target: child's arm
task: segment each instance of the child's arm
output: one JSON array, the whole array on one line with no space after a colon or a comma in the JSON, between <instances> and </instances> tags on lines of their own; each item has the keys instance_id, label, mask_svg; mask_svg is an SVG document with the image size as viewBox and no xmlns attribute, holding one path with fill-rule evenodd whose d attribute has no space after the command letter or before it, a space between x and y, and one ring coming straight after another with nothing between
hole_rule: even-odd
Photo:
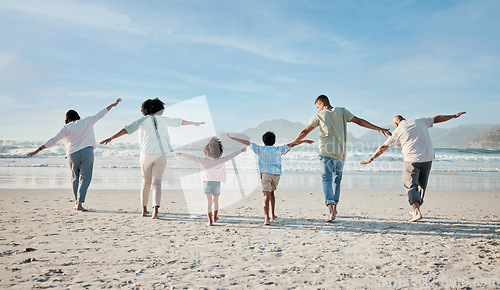
<instances>
[{"instance_id":1,"label":"child's arm","mask_svg":"<svg viewBox=\"0 0 500 290\"><path fill-rule=\"evenodd\" d=\"M222 157L216 160L223 162L225 162L234 158L240 154L246 151L246 148L241 148L243 149L234 152L226 156Z\"/></svg>"},{"instance_id":2,"label":"child's arm","mask_svg":"<svg viewBox=\"0 0 500 290\"><path fill-rule=\"evenodd\" d=\"M228 134L226 134L229 138L233 140L248 146L252 143L250 141L234 137L232 137Z\"/></svg>"},{"instance_id":3,"label":"child's arm","mask_svg":"<svg viewBox=\"0 0 500 290\"><path fill-rule=\"evenodd\" d=\"M193 161L200 163L204 163L202 162L205 161L205 158L200 157L189 154L188 153L176 152L175 155L177 156L181 156Z\"/></svg>"}]
</instances>

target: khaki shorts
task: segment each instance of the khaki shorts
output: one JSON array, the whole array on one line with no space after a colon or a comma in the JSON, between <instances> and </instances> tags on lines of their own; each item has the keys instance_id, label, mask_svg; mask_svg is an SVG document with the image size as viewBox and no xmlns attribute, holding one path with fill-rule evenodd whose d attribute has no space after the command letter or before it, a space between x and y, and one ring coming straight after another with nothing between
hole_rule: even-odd
<instances>
[{"instance_id":1,"label":"khaki shorts","mask_svg":"<svg viewBox=\"0 0 500 290\"><path fill-rule=\"evenodd\" d=\"M280 177L280 175L264 173L262 173L261 176L262 190L265 191L275 191L279 183Z\"/></svg>"}]
</instances>

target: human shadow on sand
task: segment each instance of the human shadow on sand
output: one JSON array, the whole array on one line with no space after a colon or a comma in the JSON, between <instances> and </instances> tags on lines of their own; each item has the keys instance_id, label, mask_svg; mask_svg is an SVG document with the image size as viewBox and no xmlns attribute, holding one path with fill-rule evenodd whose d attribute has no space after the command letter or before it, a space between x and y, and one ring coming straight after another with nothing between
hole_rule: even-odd
<instances>
[{"instance_id":1,"label":"human shadow on sand","mask_svg":"<svg viewBox=\"0 0 500 290\"><path fill-rule=\"evenodd\" d=\"M332 222L327 223L319 219L280 217L277 222L271 222L270 226L265 226L264 228L273 230L284 229L291 231L310 231L308 230L331 232L348 232L374 234L387 234L418 235L447 236L459 238L477 238L500 239L500 220L494 220L485 218L481 219L479 218L469 219L453 217L448 218L442 217L425 216L422 220L410 224L403 219L396 219L360 216L355 215L353 216L341 216ZM263 225L263 216L236 215L228 215L220 214L220 219L215 225L239 228L255 228ZM160 214L159 220L175 222L176 221L205 221L205 215L192 215L184 213L165 212ZM126 214L136 215L140 218L142 214L138 211L108 210L95 210L89 209L90 213L119 215ZM145 219L151 217L150 213Z\"/></svg>"}]
</instances>

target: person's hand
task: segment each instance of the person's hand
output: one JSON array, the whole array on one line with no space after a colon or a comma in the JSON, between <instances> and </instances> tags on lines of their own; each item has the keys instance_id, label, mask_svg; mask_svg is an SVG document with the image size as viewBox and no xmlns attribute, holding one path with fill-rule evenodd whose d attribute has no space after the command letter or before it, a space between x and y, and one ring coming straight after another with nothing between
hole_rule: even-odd
<instances>
[{"instance_id":1,"label":"person's hand","mask_svg":"<svg viewBox=\"0 0 500 290\"><path fill-rule=\"evenodd\" d=\"M389 129L386 129L380 128L378 131L386 137L391 136L392 136L392 134Z\"/></svg>"},{"instance_id":2,"label":"person's hand","mask_svg":"<svg viewBox=\"0 0 500 290\"><path fill-rule=\"evenodd\" d=\"M198 126L205 124L205 122L197 122L193 125Z\"/></svg>"},{"instance_id":3,"label":"person's hand","mask_svg":"<svg viewBox=\"0 0 500 290\"><path fill-rule=\"evenodd\" d=\"M455 113L454 118L457 118L464 114L466 114L466 112L461 112L456 114Z\"/></svg>"},{"instance_id":4,"label":"person's hand","mask_svg":"<svg viewBox=\"0 0 500 290\"><path fill-rule=\"evenodd\" d=\"M180 155L181 157L181 153L179 152L175 152L175 155L179 157Z\"/></svg>"},{"instance_id":5,"label":"person's hand","mask_svg":"<svg viewBox=\"0 0 500 290\"><path fill-rule=\"evenodd\" d=\"M27 156L31 157L32 156L39 153L40 152L44 149L47 148L43 145L41 146L36 150L27 154Z\"/></svg>"},{"instance_id":6,"label":"person's hand","mask_svg":"<svg viewBox=\"0 0 500 290\"><path fill-rule=\"evenodd\" d=\"M306 143L311 144L315 142L312 140L301 140L302 143Z\"/></svg>"},{"instance_id":7,"label":"person's hand","mask_svg":"<svg viewBox=\"0 0 500 290\"><path fill-rule=\"evenodd\" d=\"M371 163L372 161L372 159L367 159L360 162L361 165L365 165Z\"/></svg>"},{"instance_id":8,"label":"person's hand","mask_svg":"<svg viewBox=\"0 0 500 290\"><path fill-rule=\"evenodd\" d=\"M112 141L112 138L108 138L100 142L101 145L106 145Z\"/></svg>"},{"instance_id":9,"label":"person's hand","mask_svg":"<svg viewBox=\"0 0 500 290\"><path fill-rule=\"evenodd\" d=\"M122 100L121 98L118 98L114 104L113 105L113 106L117 106Z\"/></svg>"},{"instance_id":10,"label":"person's hand","mask_svg":"<svg viewBox=\"0 0 500 290\"><path fill-rule=\"evenodd\" d=\"M241 151L242 152L246 152L246 148L242 148Z\"/></svg>"}]
</instances>

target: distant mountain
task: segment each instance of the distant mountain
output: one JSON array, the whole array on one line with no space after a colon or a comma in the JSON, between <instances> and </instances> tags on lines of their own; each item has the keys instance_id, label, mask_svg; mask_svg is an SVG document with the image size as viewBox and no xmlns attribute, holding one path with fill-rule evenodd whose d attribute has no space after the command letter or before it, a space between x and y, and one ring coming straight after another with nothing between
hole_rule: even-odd
<instances>
[{"instance_id":1,"label":"distant mountain","mask_svg":"<svg viewBox=\"0 0 500 290\"><path fill-rule=\"evenodd\" d=\"M483 130L481 129L468 126L461 126L450 129L439 137L433 140L433 145L438 148L464 148L472 140L478 137L482 134Z\"/></svg>"},{"instance_id":2,"label":"distant mountain","mask_svg":"<svg viewBox=\"0 0 500 290\"><path fill-rule=\"evenodd\" d=\"M268 131L271 131L275 133L277 138L276 140L276 144L280 144L288 143L294 140L300 131L305 128L306 125L299 122L292 122L287 120L281 119L276 119L263 122L256 127L247 129L240 133L250 137L250 141L258 144L262 144L262 135ZM307 138L311 138L315 141L317 141L317 133L316 136L312 135Z\"/></svg>"},{"instance_id":3,"label":"distant mountain","mask_svg":"<svg viewBox=\"0 0 500 290\"><path fill-rule=\"evenodd\" d=\"M466 145L466 148L485 149L500 149L500 126L496 129L488 132L483 133L480 137L476 138L470 142Z\"/></svg>"}]
</instances>

